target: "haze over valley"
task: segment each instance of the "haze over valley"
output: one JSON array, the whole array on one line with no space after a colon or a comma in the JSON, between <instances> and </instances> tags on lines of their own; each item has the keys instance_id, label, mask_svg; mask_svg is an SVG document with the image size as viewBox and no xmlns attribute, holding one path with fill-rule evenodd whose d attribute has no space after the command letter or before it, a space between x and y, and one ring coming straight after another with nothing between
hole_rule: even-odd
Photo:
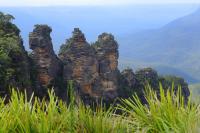
<instances>
[{"instance_id":1,"label":"haze over valley","mask_svg":"<svg viewBox=\"0 0 200 133\"><path fill-rule=\"evenodd\" d=\"M134 70L145 67L152 67L162 74L173 74L184 77L189 83L196 83L200 81L200 63L198 63L200 46L199 43L200 26L198 25L200 20L200 14L199 5L195 4L178 4L158 5L160 4L152 5L146 5L138 4L140 5L122 6L85 6L41 7L0 7L0 10L12 14L16 18L14 22L21 30L21 34L23 38L26 49L30 51L28 44L28 34L33 28L34 24L47 24L52 27L53 31L51 34L55 52L57 53L61 44L65 43L65 38L69 38L74 27L79 27L85 34L89 43L96 41L99 34L105 32L112 33L119 44L120 60L119 64L120 68L132 67Z\"/></svg>"}]
</instances>

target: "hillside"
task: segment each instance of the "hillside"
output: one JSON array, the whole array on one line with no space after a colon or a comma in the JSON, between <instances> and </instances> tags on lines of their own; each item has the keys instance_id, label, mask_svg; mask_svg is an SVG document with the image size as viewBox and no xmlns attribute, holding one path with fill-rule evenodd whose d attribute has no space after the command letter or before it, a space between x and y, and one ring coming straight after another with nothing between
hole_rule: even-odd
<instances>
[{"instance_id":1,"label":"hillside","mask_svg":"<svg viewBox=\"0 0 200 133\"><path fill-rule=\"evenodd\" d=\"M199 37L200 31L200 9L195 12L189 15L180 18L173 21L159 29L152 30L148 30L131 35L120 40L121 45L122 57L122 61L124 56L126 60L136 59L141 61L139 62L146 62L142 64L151 65L155 67L155 68L159 66L169 67L169 66L185 73L190 77L192 76L195 80L191 82L195 82L200 79L200 63L197 61L200 57L199 49L200 51L200 41ZM183 78L188 79L188 76ZM126 53L129 53L128 57Z\"/></svg>"}]
</instances>

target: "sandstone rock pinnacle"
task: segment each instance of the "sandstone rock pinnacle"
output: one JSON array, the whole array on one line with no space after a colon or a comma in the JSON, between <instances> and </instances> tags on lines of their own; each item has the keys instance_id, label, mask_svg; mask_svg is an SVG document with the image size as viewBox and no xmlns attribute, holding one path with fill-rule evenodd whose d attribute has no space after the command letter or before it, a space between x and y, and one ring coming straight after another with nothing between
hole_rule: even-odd
<instances>
[{"instance_id":1,"label":"sandstone rock pinnacle","mask_svg":"<svg viewBox=\"0 0 200 133\"><path fill-rule=\"evenodd\" d=\"M58 78L58 77L62 75L62 68L61 61L59 60L54 52L52 43L51 39L50 34L52 30L49 26L45 25L35 25L35 29L29 35L29 44L31 49L33 50L31 54L31 58L32 60L36 71L35 76L36 79L35 80L36 88L40 88L41 87L45 88L50 87L56 87L56 81Z\"/></svg>"}]
</instances>

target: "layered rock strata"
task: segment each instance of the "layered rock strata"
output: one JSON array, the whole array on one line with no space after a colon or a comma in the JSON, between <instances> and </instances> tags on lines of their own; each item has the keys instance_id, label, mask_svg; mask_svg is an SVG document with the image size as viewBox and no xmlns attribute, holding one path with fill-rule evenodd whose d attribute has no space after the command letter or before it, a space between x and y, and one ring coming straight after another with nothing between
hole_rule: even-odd
<instances>
[{"instance_id":1,"label":"layered rock strata","mask_svg":"<svg viewBox=\"0 0 200 133\"><path fill-rule=\"evenodd\" d=\"M117 97L117 90L119 86L118 83L119 70L118 69L118 59L119 55L118 50L118 44L115 40L113 35L106 33L104 33L98 36L98 40L91 46L94 47L94 48L96 52L96 57L98 61L99 65L99 74L101 83L103 90L103 96L107 98L108 99L115 99L113 98Z\"/></svg>"},{"instance_id":2,"label":"layered rock strata","mask_svg":"<svg viewBox=\"0 0 200 133\"><path fill-rule=\"evenodd\" d=\"M45 88L49 88L53 87L57 88L59 85L58 81L62 75L62 64L60 60L59 60L54 52L52 42L52 38L51 40L50 34L52 31L52 30L49 26L45 25L35 25L34 31L29 34L29 45L31 50L32 48L31 58L33 65L32 63L32 68L33 66L35 71L34 71L33 75L35 75L34 84L36 88L36 89ZM43 91L47 91L45 90L43 89Z\"/></svg>"}]
</instances>

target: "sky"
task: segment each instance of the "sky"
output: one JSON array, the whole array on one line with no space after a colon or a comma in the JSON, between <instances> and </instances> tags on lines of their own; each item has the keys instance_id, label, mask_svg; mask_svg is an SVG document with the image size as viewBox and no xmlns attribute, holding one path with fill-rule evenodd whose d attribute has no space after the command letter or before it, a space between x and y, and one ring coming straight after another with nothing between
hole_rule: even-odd
<instances>
[{"instance_id":1,"label":"sky","mask_svg":"<svg viewBox=\"0 0 200 133\"><path fill-rule=\"evenodd\" d=\"M73 5L71 6L92 5L121 5L138 4L168 4L173 3L171 4L178 3L184 3L182 4L189 3L200 3L200 0L0 0L0 6L68 6Z\"/></svg>"}]
</instances>

